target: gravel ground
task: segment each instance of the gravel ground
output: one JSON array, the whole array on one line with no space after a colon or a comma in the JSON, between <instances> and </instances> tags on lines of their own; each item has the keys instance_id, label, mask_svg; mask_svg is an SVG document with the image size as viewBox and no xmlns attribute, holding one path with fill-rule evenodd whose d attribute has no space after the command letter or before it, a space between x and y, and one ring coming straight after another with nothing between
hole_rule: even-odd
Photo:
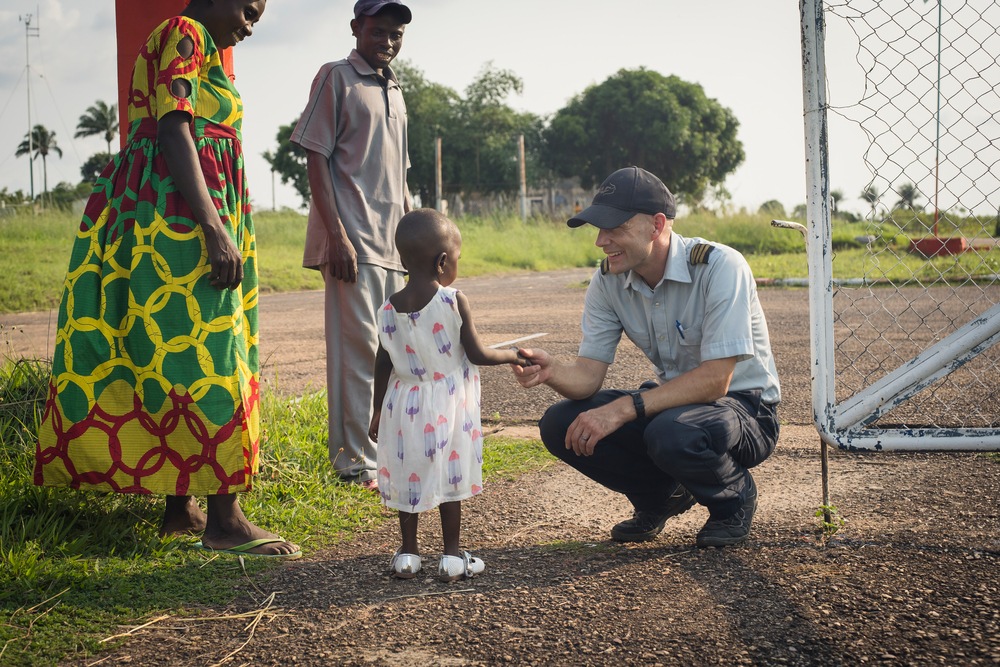
<instances>
[{"instance_id":1,"label":"gravel ground","mask_svg":"<svg viewBox=\"0 0 1000 667\"><path fill-rule=\"evenodd\" d=\"M279 566L253 582L243 579L234 601L225 609L195 609L195 621L161 620L136 633L109 653L72 660L66 664L389 665L720 665L743 664L830 665L1000 665L1000 518L1000 462L976 453L830 453L830 495L845 523L832 539L823 539L815 513L821 502L819 441L811 421L806 291L767 289L760 295L769 321L784 397L780 412L783 428L777 452L755 471L761 499L750 541L736 548L698 550L693 537L708 515L699 506L669 522L657 541L636 546L611 543L607 529L630 512L626 502L558 463L518 479L491 483L484 494L464 504L463 543L488 563L486 572L471 580L444 585L433 578L442 536L435 516L428 515L420 527L426 572L409 581L389 579L386 564L398 541L395 521L337 546ZM564 271L526 276L461 280L459 285L469 296L480 332L491 343L544 332L537 345L558 354L574 354L586 271ZM265 374L268 390L292 395L323 386L321 293L263 296L261 301ZM520 390L503 368L484 370L484 414L502 434L536 436L534 422L555 396L549 389ZM0 316L5 331L13 331L8 353L42 355L55 323L51 313ZM632 387L651 376L647 364L629 344L623 344L607 385Z\"/></svg>"}]
</instances>

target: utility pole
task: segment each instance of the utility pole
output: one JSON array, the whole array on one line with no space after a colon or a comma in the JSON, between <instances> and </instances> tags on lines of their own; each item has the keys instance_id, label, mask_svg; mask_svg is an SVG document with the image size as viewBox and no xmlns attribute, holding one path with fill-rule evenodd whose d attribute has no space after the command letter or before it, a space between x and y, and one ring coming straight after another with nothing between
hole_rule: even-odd
<instances>
[{"instance_id":1,"label":"utility pole","mask_svg":"<svg viewBox=\"0 0 1000 667\"><path fill-rule=\"evenodd\" d=\"M444 212L443 208L442 197L443 186L442 179L442 139L439 135L434 141L435 155L435 209L440 212Z\"/></svg>"},{"instance_id":2,"label":"utility pole","mask_svg":"<svg viewBox=\"0 0 1000 667\"><path fill-rule=\"evenodd\" d=\"M31 28L32 14L23 15L18 18L25 23L26 35L26 76L28 123L28 152L30 192L32 206L34 206L35 195L34 192L34 160L33 129L31 117L31 98L30 83L31 79L30 68L30 52L29 45L31 36L39 37L40 28Z\"/></svg>"},{"instance_id":3,"label":"utility pole","mask_svg":"<svg viewBox=\"0 0 1000 667\"><path fill-rule=\"evenodd\" d=\"M524 134L518 135L518 154L519 176L520 212L522 221L526 221L528 216L528 204L527 199L526 176L525 149Z\"/></svg>"}]
</instances>

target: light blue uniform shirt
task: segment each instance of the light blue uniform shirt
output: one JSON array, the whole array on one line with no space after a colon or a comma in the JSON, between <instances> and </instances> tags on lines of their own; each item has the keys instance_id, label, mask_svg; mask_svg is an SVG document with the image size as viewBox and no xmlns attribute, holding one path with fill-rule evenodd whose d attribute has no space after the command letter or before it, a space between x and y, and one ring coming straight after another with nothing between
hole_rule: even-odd
<instances>
[{"instance_id":1,"label":"light blue uniform shirt","mask_svg":"<svg viewBox=\"0 0 1000 667\"><path fill-rule=\"evenodd\" d=\"M623 332L652 361L661 384L697 367L703 361L732 357L738 358L729 391L761 390L763 402L773 404L780 402L780 389L764 314L759 302L755 283L749 265L739 252L727 246L695 238L687 239L672 232L664 277L651 289L635 271L619 275L595 273L586 294L579 356L609 364L613 362ZM691 251L700 244L712 246L705 263L691 263Z\"/></svg>"}]
</instances>

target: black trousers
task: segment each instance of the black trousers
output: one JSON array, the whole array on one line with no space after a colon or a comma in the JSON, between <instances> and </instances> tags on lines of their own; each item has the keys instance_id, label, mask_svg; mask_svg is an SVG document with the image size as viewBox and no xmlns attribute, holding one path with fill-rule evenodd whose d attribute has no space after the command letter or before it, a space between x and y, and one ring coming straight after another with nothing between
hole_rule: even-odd
<instances>
[{"instance_id":1,"label":"black trousers","mask_svg":"<svg viewBox=\"0 0 1000 667\"><path fill-rule=\"evenodd\" d=\"M750 481L748 469L760 464L772 453L777 441L779 429L775 406L760 402L760 391L733 392L712 403L683 406L666 410L650 418L628 423L599 442L591 456L579 456L565 446L565 437L570 425L578 415L632 393L624 390L603 390L586 400L564 400L550 407L539 422L541 439L551 453L596 482L627 497L637 510L657 512L681 484L716 517L728 516L740 508Z\"/></svg>"}]
</instances>

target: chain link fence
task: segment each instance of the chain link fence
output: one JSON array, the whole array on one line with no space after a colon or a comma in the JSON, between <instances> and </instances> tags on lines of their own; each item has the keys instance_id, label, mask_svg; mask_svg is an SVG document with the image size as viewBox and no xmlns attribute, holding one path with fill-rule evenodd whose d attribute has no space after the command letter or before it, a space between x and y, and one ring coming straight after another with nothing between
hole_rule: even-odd
<instances>
[{"instance_id":1,"label":"chain link fence","mask_svg":"<svg viewBox=\"0 0 1000 667\"><path fill-rule=\"evenodd\" d=\"M832 256L832 299L834 392L838 405L863 392L887 394L876 407L849 428L921 434L931 430L977 429L1000 442L1000 347L992 333L974 343L950 343L970 327L987 321L987 329L1000 327L1000 247L1000 59L1000 3L989 0L850 0L820 3L825 30L825 97L828 171L825 194L841 170L863 175L868 184L861 195L868 205L863 234L870 240L862 263L864 276L840 276L836 252ZM940 348L949 357L940 373L909 382L917 388L900 394L885 391L887 378ZM804 40L809 27L807 13L812 0L802 0Z\"/></svg>"}]
</instances>

